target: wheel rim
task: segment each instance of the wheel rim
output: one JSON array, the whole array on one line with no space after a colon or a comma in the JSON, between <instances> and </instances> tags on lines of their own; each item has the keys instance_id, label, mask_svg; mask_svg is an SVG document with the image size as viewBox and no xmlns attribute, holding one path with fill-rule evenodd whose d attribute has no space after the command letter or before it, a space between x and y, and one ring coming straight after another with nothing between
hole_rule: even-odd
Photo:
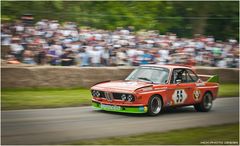
<instances>
[{"instance_id":1,"label":"wheel rim","mask_svg":"<svg viewBox=\"0 0 240 146\"><path fill-rule=\"evenodd\" d=\"M152 111L154 114L158 114L160 112L161 108L161 102L160 98L159 98L155 96L155 98L154 96L151 102L151 107Z\"/></svg>"},{"instance_id":2,"label":"wheel rim","mask_svg":"<svg viewBox=\"0 0 240 146\"><path fill-rule=\"evenodd\" d=\"M210 94L206 94L205 97L204 103L204 107L207 109L210 109L212 106L212 98Z\"/></svg>"}]
</instances>

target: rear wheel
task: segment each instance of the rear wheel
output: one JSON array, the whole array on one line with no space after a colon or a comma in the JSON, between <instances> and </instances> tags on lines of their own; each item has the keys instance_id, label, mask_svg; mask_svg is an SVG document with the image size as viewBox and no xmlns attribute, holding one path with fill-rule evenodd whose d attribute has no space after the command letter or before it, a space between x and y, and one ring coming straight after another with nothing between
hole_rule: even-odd
<instances>
[{"instance_id":1,"label":"rear wheel","mask_svg":"<svg viewBox=\"0 0 240 146\"><path fill-rule=\"evenodd\" d=\"M212 106L212 102L213 96L212 98L211 92L210 94L209 92L205 94L202 100L199 104L194 105L195 110L199 111L200 112L207 112L211 110Z\"/></svg>"},{"instance_id":2,"label":"rear wheel","mask_svg":"<svg viewBox=\"0 0 240 146\"><path fill-rule=\"evenodd\" d=\"M162 101L160 97L156 95L155 95L151 97L148 103L148 114L152 116L158 115L161 111L162 109Z\"/></svg>"}]
</instances>

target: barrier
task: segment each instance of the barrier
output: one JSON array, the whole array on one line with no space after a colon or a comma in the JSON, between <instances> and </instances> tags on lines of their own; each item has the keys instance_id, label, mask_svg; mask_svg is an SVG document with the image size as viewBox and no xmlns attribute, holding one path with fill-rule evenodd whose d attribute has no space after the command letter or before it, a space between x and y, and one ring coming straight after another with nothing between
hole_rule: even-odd
<instances>
[{"instance_id":1,"label":"barrier","mask_svg":"<svg viewBox=\"0 0 240 146\"><path fill-rule=\"evenodd\" d=\"M135 68L133 67L97 67L99 68L91 67L86 67L82 68L78 67L72 67L50 66L27 66L23 67L9 66L1 66L1 82L2 88L18 88L23 87L21 88L28 87L62 87L66 88L73 87L83 87L88 88L95 84L95 83L107 80L120 80L126 78L130 72ZM202 74L214 75L215 74L219 75L220 79L220 83L239 83L239 69L220 68L204 67L197 67L196 70L197 73Z\"/></svg>"}]
</instances>

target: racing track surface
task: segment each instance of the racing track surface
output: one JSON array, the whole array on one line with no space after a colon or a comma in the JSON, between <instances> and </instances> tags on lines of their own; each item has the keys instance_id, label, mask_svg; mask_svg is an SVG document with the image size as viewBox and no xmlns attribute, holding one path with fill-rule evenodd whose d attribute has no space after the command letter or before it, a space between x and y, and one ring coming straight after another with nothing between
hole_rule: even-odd
<instances>
[{"instance_id":1,"label":"racing track surface","mask_svg":"<svg viewBox=\"0 0 240 146\"><path fill-rule=\"evenodd\" d=\"M13 111L2 111L2 144L62 144L76 140L90 138L94 138L114 136L122 136L130 134L138 134L146 132L157 132L166 131L174 129L186 128L219 124L238 122L239 120L239 97L233 98L225 98L217 99L214 103L212 111L208 113L203 113L195 112L192 106L182 108L165 110L163 113L155 117L150 117L145 115L127 114L121 114L99 111L95 111L90 107L79 107L67 108L47 109L23 110Z\"/></svg>"}]
</instances>

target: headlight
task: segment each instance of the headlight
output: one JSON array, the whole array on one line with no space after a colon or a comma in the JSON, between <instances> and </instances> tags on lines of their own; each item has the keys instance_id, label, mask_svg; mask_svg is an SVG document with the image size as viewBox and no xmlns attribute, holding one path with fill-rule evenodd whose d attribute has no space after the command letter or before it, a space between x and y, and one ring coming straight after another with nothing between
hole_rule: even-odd
<instances>
[{"instance_id":1,"label":"headlight","mask_svg":"<svg viewBox=\"0 0 240 146\"><path fill-rule=\"evenodd\" d=\"M127 98L128 97L124 94L122 94L121 97L122 100L126 100Z\"/></svg>"},{"instance_id":2,"label":"headlight","mask_svg":"<svg viewBox=\"0 0 240 146\"><path fill-rule=\"evenodd\" d=\"M127 101L131 102L135 100L134 99L133 95L129 94L127 97Z\"/></svg>"},{"instance_id":3,"label":"headlight","mask_svg":"<svg viewBox=\"0 0 240 146\"><path fill-rule=\"evenodd\" d=\"M96 91L96 96L99 97L100 97L100 92L98 91Z\"/></svg>"},{"instance_id":4,"label":"headlight","mask_svg":"<svg viewBox=\"0 0 240 146\"><path fill-rule=\"evenodd\" d=\"M92 96L95 97L100 97L100 95L101 95L99 91L95 90L92 90Z\"/></svg>"}]
</instances>

